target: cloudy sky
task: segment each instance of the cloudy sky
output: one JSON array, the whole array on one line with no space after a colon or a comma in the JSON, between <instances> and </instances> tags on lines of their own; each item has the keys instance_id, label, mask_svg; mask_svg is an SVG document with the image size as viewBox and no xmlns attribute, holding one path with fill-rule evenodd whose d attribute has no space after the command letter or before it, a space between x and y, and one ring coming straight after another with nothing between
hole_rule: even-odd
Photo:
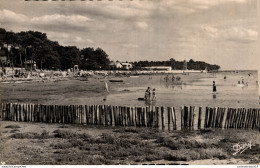
<instances>
[{"instance_id":1,"label":"cloudy sky","mask_svg":"<svg viewBox=\"0 0 260 168\"><path fill-rule=\"evenodd\" d=\"M75 45L80 48L89 47L100 47L108 53L111 60L128 61L151 60L168 60L172 58L179 60L189 59L200 60L219 65L224 69L256 69L258 65L259 57L257 50L257 44L259 36L257 26L257 0L145 0L141 1L139 0L89 1L85 1L76 0L71 2L58 0L58 2L47 1L45 2L36 1L12 0L13 1L0 0L0 27L16 32L30 30L45 32L49 39L57 41L63 45Z\"/></svg>"}]
</instances>

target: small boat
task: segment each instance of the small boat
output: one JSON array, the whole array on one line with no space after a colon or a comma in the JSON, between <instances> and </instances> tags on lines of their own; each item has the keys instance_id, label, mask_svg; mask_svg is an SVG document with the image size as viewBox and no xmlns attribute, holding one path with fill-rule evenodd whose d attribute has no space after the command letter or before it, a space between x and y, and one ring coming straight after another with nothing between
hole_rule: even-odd
<instances>
[{"instance_id":1,"label":"small boat","mask_svg":"<svg viewBox=\"0 0 260 168\"><path fill-rule=\"evenodd\" d=\"M139 101L144 101L146 99L144 98L138 98Z\"/></svg>"},{"instance_id":2,"label":"small boat","mask_svg":"<svg viewBox=\"0 0 260 168\"><path fill-rule=\"evenodd\" d=\"M123 80L119 80L113 79L115 80L109 80L109 82L123 82Z\"/></svg>"}]
</instances>

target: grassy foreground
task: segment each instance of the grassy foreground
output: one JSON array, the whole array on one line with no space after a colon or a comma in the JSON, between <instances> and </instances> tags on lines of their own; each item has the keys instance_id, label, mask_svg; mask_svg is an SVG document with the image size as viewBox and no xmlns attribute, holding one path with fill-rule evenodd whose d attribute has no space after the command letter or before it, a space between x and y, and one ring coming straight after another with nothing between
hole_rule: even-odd
<instances>
[{"instance_id":1,"label":"grassy foreground","mask_svg":"<svg viewBox=\"0 0 260 168\"><path fill-rule=\"evenodd\" d=\"M260 164L260 135L258 131L240 130L207 130L184 132L179 131L171 132L145 128L102 127L56 124L33 123L17 122L1 121L1 146L4 154L1 161L7 164L27 164L25 165L37 164L50 165L48 164L94 165L107 164L105 165L116 164ZM233 145L240 143L248 143L251 141L252 145L251 149L246 150L240 154L234 155Z\"/></svg>"}]
</instances>

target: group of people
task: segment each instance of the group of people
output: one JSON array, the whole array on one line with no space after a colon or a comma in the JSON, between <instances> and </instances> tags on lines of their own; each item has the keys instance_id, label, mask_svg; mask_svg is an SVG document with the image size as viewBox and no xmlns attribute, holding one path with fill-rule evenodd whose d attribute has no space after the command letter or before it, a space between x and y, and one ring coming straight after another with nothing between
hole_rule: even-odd
<instances>
[{"instance_id":1,"label":"group of people","mask_svg":"<svg viewBox=\"0 0 260 168\"><path fill-rule=\"evenodd\" d=\"M242 79L241 83L239 79L238 84L241 84L245 86L248 86L248 83L243 81L245 80L243 79Z\"/></svg>"},{"instance_id":2,"label":"group of people","mask_svg":"<svg viewBox=\"0 0 260 168\"><path fill-rule=\"evenodd\" d=\"M173 82L177 81L178 83L181 79L181 77L177 76L176 78L173 74L172 77L170 75L166 75L164 78L164 82L165 80L167 82L171 80Z\"/></svg>"},{"instance_id":3,"label":"group of people","mask_svg":"<svg viewBox=\"0 0 260 168\"><path fill-rule=\"evenodd\" d=\"M156 100L156 96L155 87L152 91L150 87L149 86L146 90L144 98L146 100L150 100L151 96L151 91L152 93L152 101L155 100Z\"/></svg>"}]
</instances>

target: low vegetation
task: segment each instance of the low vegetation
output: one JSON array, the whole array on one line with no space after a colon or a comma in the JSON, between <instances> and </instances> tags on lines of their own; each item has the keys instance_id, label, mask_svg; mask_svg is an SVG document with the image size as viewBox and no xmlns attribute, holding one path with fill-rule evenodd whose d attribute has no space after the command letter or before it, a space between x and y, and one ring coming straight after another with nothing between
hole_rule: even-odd
<instances>
[{"instance_id":1,"label":"low vegetation","mask_svg":"<svg viewBox=\"0 0 260 168\"><path fill-rule=\"evenodd\" d=\"M18 125L8 125L6 126L4 127L6 128L22 128Z\"/></svg>"},{"instance_id":2,"label":"low vegetation","mask_svg":"<svg viewBox=\"0 0 260 168\"><path fill-rule=\"evenodd\" d=\"M44 131L40 134L33 132L20 133L16 133L11 135L10 138L19 139L44 139L53 138L53 136L48 134L50 133L45 130L42 130Z\"/></svg>"},{"instance_id":3,"label":"low vegetation","mask_svg":"<svg viewBox=\"0 0 260 168\"><path fill-rule=\"evenodd\" d=\"M260 144L254 143L254 148L234 157L232 146L238 142L245 143L260 137L253 132L246 132L243 130L235 132L231 130L212 130L190 131L183 132L181 131L168 132L159 131L155 129L135 128L125 128L121 127L117 129L100 127L87 127L87 131L82 131L76 127L74 130L69 126L65 125L63 126L56 126L56 128L49 132L43 127L41 132L8 132L10 138L18 140L23 140L22 142L29 142L31 145L20 147L18 153L25 155L28 160L21 162L29 164L29 162L39 164L94 164L96 165L105 164L182 164L194 160L214 159L225 160L233 158L250 160L251 163L258 163L260 155L258 151L260 150Z\"/></svg>"}]
</instances>

